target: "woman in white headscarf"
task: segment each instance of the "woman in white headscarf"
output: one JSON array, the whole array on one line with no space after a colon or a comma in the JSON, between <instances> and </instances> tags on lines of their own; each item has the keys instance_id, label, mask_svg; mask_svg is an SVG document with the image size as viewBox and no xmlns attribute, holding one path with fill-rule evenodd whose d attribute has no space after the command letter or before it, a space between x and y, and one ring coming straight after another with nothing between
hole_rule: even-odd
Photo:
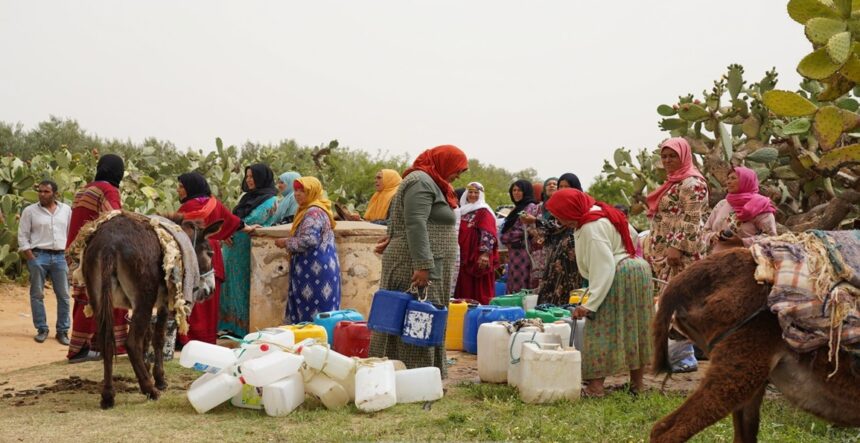
<instances>
[{"instance_id":1,"label":"woman in white headscarf","mask_svg":"<svg viewBox=\"0 0 860 443\"><path fill-rule=\"evenodd\" d=\"M455 291L455 298L468 298L477 300L482 304L489 304L490 299L494 296L494 272L499 263L498 250L498 243L496 235L496 221L492 210L485 201L484 190L483 186L477 182L470 182L460 201L460 219L458 240L460 248L461 260Z\"/></svg>"}]
</instances>

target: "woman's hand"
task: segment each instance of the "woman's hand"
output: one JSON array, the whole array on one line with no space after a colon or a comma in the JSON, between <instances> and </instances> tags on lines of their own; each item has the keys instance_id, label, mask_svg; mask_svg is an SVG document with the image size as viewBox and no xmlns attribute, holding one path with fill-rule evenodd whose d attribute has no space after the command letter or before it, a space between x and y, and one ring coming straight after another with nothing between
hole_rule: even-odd
<instances>
[{"instance_id":1,"label":"woman's hand","mask_svg":"<svg viewBox=\"0 0 860 443\"><path fill-rule=\"evenodd\" d=\"M280 248L286 248L287 238L279 238L275 240L275 245Z\"/></svg>"},{"instance_id":2,"label":"woman's hand","mask_svg":"<svg viewBox=\"0 0 860 443\"><path fill-rule=\"evenodd\" d=\"M256 229L261 227L262 226L258 224L255 224L251 225L246 225L242 228L242 232L250 234L254 232Z\"/></svg>"},{"instance_id":3,"label":"woman's hand","mask_svg":"<svg viewBox=\"0 0 860 443\"><path fill-rule=\"evenodd\" d=\"M520 220L523 224L527 224L531 225L536 223L536 217L532 215L525 213L524 214L520 216Z\"/></svg>"},{"instance_id":4,"label":"woman's hand","mask_svg":"<svg viewBox=\"0 0 860 443\"><path fill-rule=\"evenodd\" d=\"M361 221L362 219L360 215L360 214L355 213L357 214L349 214L346 218L350 221Z\"/></svg>"},{"instance_id":5,"label":"woman's hand","mask_svg":"<svg viewBox=\"0 0 860 443\"><path fill-rule=\"evenodd\" d=\"M669 247L666 251L667 262L670 267L680 267L682 264L681 260L682 254L680 250L673 247Z\"/></svg>"},{"instance_id":6,"label":"woman's hand","mask_svg":"<svg viewBox=\"0 0 860 443\"><path fill-rule=\"evenodd\" d=\"M590 315L591 311L581 305L576 307L572 314L572 316L576 319L578 319L585 318L589 313Z\"/></svg>"},{"instance_id":7,"label":"woman's hand","mask_svg":"<svg viewBox=\"0 0 860 443\"><path fill-rule=\"evenodd\" d=\"M232 236L222 240L222 244L223 243L229 247L232 247L234 242Z\"/></svg>"},{"instance_id":8,"label":"woman's hand","mask_svg":"<svg viewBox=\"0 0 860 443\"><path fill-rule=\"evenodd\" d=\"M383 254L385 250L390 242L390 238L389 236L385 236L379 240L374 248L374 252L377 254Z\"/></svg>"},{"instance_id":9,"label":"woman's hand","mask_svg":"<svg viewBox=\"0 0 860 443\"><path fill-rule=\"evenodd\" d=\"M489 255L486 253L484 253L479 256L478 261L478 265L479 269L487 269L489 266Z\"/></svg>"},{"instance_id":10,"label":"woman's hand","mask_svg":"<svg viewBox=\"0 0 860 443\"><path fill-rule=\"evenodd\" d=\"M425 269L414 270L412 277L411 282L416 288L423 288L429 285L429 270Z\"/></svg>"}]
</instances>

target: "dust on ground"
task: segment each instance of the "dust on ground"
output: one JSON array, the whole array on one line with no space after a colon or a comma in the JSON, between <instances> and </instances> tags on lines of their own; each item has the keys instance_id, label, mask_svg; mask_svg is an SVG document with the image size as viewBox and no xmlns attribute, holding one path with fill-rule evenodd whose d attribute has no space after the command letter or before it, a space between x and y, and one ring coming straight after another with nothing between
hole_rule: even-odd
<instances>
[{"instance_id":1,"label":"dust on ground","mask_svg":"<svg viewBox=\"0 0 860 443\"><path fill-rule=\"evenodd\" d=\"M16 284L0 283L0 375L18 369L31 367L54 362L64 360L68 349L56 341L56 297L49 284L45 290L44 298L50 334L49 338L43 343L37 343L33 339L37 331L33 325L29 299L29 287Z\"/></svg>"}]
</instances>

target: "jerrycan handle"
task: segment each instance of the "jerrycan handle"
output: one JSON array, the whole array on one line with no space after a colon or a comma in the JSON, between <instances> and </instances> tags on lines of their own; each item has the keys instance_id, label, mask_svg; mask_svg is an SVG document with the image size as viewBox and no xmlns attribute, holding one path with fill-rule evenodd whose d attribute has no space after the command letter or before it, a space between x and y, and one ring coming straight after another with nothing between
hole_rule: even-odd
<instances>
[{"instance_id":1,"label":"jerrycan handle","mask_svg":"<svg viewBox=\"0 0 860 443\"><path fill-rule=\"evenodd\" d=\"M413 294L419 301L424 302L427 300L428 295L429 287L432 283L429 280L427 286L423 287L423 298L421 295L421 289L417 288L413 283L407 291L407 292Z\"/></svg>"}]
</instances>

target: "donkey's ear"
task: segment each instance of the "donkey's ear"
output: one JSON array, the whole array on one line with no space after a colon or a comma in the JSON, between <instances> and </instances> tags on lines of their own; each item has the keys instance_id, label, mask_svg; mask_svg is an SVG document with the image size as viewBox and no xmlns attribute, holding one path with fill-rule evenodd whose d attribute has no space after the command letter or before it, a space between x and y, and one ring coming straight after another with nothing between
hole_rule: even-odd
<instances>
[{"instance_id":1,"label":"donkey's ear","mask_svg":"<svg viewBox=\"0 0 860 443\"><path fill-rule=\"evenodd\" d=\"M189 232L194 232L198 227L199 226L197 222L190 220L183 220L180 225L183 229Z\"/></svg>"},{"instance_id":2,"label":"donkey's ear","mask_svg":"<svg viewBox=\"0 0 860 443\"><path fill-rule=\"evenodd\" d=\"M203 230L202 234L203 238L207 238L212 235L218 232L222 226L224 222L223 220L218 220L207 226Z\"/></svg>"}]
</instances>

